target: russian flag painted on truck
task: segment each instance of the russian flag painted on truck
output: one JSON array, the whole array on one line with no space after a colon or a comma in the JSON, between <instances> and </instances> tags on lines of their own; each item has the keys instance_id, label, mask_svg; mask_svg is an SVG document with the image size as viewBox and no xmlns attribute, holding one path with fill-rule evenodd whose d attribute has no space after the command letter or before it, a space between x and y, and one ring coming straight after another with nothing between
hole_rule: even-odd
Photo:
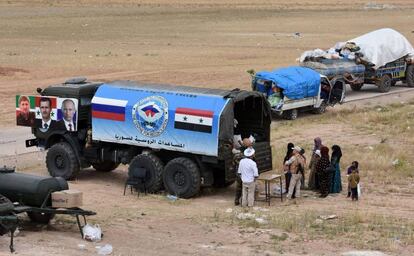
<instances>
[{"instance_id":1,"label":"russian flag painted on truck","mask_svg":"<svg viewBox=\"0 0 414 256\"><path fill-rule=\"evenodd\" d=\"M98 97L94 97L92 100L92 117L95 118L105 119L117 121L125 121L125 108L128 101L124 100L119 100L108 98Z\"/></svg>"},{"instance_id":2,"label":"russian flag painted on truck","mask_svg":"<svg viewBox=\"0 0 414 256\"><path fill-rule=\"evenodd\" d=\"M172 87L166 86L161 89L155 89L129 81L119 81L108 84L104 84L99 87L92 100L92 135L94 140L162 149L214 156L218 156L218 137L220 117L221 113L230 100L221 96L180 91Z\"/></svg>"}]
</instances>

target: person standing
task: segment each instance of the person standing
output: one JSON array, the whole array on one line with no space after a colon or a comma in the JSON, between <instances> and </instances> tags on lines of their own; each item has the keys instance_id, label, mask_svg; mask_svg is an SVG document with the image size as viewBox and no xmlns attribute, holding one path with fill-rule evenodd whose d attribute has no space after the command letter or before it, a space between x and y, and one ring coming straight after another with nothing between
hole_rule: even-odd
<instances>
[{"instance_id":1,"label":"person standing","mask_svg":"<svg viewBox=\"0 0 414 256\"><path fill-rule=\"evenodd\" d=\"M347 168L347 177L349 177L352 173L353 170L356 170L357 173L359 173L359 165L358 161L354 161L350 164L352 165ZM350 197L351 195L351 191L350 184L348 181L348 192L347 197Z\"/></svg>"},{"instance_id":2,"label":"person standing","mask_svg":"<svg viewBox=\"0 0 414 256\"><path fill-rule=\"evenodd\" d=\"M256 162L253 161L255 150L251 147L244 150L244 154L245 158L242 159L239 164L238 173L241 177L242 183L242 207L248 206L249 207L253 207L255 198L254 199L255 193L255 181L258 176L258 170Z\"/></svg>"},{"instance_id":3,"label":"person standing","mask_svg":"<svg viewBox=\"0 0 414 256\"><path fill-rule=\"evenodd\" d=\"M314 147L312 153L311 159L309 164L310 174L309 172L308 188L312 190L318 190L320 187L319 182L319 178L317 177L316 170L316 165L320 158L320 150L322 146L322 142L321 138L317 137L314 140ZM319 150L319 155L315 153Z\"/></svg>"},{"instance_id":4,"label":"person standing","mask_svg":"<svg viewBox=\"0 0 414 256\"><path fill-rule=\"evenodd\" d=\"M289 166L285 164L291 157L293 153L294 144L292 143L288 143L287 146L287 151L283 161L283 165L285 178L285 184L286 192L284 193L288 193L289 187L290 182L291 178L290 166Z\"/></svg>"},{"instance_id":5,"label":"person standing","mask_svg":"<svg viewBox=\"0 0 414 256\"><path fill-rule=\"evenodd\" d=\"M293 155L289 160L285 162L285 166L286 165L290 166L291 178L289 186L289 191L287 195L287 199L291 199L294 191L295 189L295 195L298 199L300 196L300 190L302 174L300 173L300 169L305 167L304 166L304 160L300 153L302 149L298 146L293 147Z\"/></svg>"},{"instance_id":6,"label":"person standing","mask_svg":"<svg viewBox=\"0 0 414 256\"><path fill-rule=\"evenodd\" d=\"M356 200L357 202L358 200L358 185L360 181L360 178L358 173L356 169L354 168L348 178L348 183L349 181L352 197L352 201Z\"/></svg>"},{"instance_id":7,"label":"person standing","mask_svg":"<svg viewBox=\"0 0 414 256\"><path fill-rule=\"evenodd\" d=\"M341 176L340 169L340 160L342 156L341 148L337 145L333 145L332 147L331 164L331 165L334 169L330 189L330 193L340 193L342 190Z\"/></svg>"},{"instance_id":8,"label":"person standing","mask_svg":"<svg viewBox=\"0 0 414 256\"><path fill-rule=\"evenodd\" d=\"M316 165L316 173L320 179L320 197L326 197L329 193L329 191L331 180L332 175L331 174L329 156L329 148L322 145L321 150L321 157L317 164Z\"/></svg>"}]
</instances>

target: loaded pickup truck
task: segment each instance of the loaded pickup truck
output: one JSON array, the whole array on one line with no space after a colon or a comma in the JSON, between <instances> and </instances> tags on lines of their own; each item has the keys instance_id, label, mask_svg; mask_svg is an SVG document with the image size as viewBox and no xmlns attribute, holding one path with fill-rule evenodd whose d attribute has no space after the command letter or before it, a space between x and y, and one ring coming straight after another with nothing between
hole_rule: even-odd
<instances>
[{"instance_id":1,"label":"loaded pickup truck","mask_svg":"<svg viewBox=\"0 0 414 256\"><path fill-rule=\"evenodd\" d=\"M392 29L386 28L367 33L359 37L343 42L337 43L336 46L326 51L318 49L303 53L299 60L302 66L311 68L329 78L341 76L350 86L353 91L360 91L364 84L375 84L378 88L380 92L387 92L400 81L407 84L410 87L414 87L414 48L403 35Z\"/></svg>"},{"instance_id":2,"label":"loaded pickup truck","mask_svg":"<svg viewBox=\"0 0 414 256\"><path fill-rule=\"evenodd\" d=\"M35 139L25 141L27 146L38 146L47 149L46 164L50 175L72 179L84 168L92 167L98 171L109 172L115 169L121 164L129 165L129 172L138 168L146 170L145 182L148 192L157 192L165 188L168 193L185 198L196 196L202 187L213 186L223 187L232 184L236 177L236 166L233 160L234 119L238 120L238 128L243 138L253 135L256 140L254 145L259 172L272 170L272 156L270 142L271 111L269 105L261 93L236 89L228 90L201 88L160 84L151 84L129 81L117 81L109 83L91 82L84 79L72 79L62 83L37 90L40 95L16 96L16 102L24 98L30 100L31 111L36 113L34 122L30 122Z\"/></svg>"},{"instance_id":3,"label":"loaded pickup truck","mask_svg":"<svg viewBox=\"0 0 414 256\"><path fill-rule=\"evenodd\" d=\"M324 76L309 68L294 66L276 69L272 71L262 71L252 74L252 87L253 91L261 92L268 100L273 113L286 119L292 120L297 118L299 111L311 111L317 114L324 113L327 106L333 106L338 103L342 103L345 96L345 83L342 77L328 79L328 77Z\"/></svg>"}]
</instances>

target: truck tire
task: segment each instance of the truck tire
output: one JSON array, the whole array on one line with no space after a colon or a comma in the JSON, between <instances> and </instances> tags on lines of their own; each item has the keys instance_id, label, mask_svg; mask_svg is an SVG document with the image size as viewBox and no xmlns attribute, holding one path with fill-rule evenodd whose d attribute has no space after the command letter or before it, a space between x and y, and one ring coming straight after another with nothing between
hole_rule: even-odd
<instances>
[{"instance_id":1,"label":"truck tire","mask_svg":"<svg viewBox=\"0 0 414 256\"><path fill-rule=\"evenodd\" d=\"M296 109L290 109L292 110L287 110L283 112L282 116L284 116L282 117L289 120L293 120L297 119L298 114L298 110Z\"/></svg>"},{"instance_id":2,"label":"truck tire","mask_svg":"<svg viewBox=\"0 0 414 256\"><path fill-rule=\"evenodd\" d=\"M169 194L175 195L182 198L189 198L197 194L200 190L201 183L200 174L199 168L195 162L190 159L184 157L180 157L169 161L164 170L164 185Z\"/></svg>"},{"instance_id":3,"label":"truck tire","mask_svg":"<svg viewBox=\"0 0 414 256\"><path fill-rule=\"evenodd\" d=\"M412 65L408 65L406 71L406 81L408 86L410 87L414 87L414 64L410 64Z\"/></svg>"},{"instance_id":4,"label":"truck tire","mask_svg":"<svg viewBox=\"0 0 414 256\"><path fill-rule=\"evenodd\" d=\"M29 218L32 222L43 224L48 224L50 220L54 218L55 214L49 213L31 212L27 212L27 214Z\"/></svg>"},{"instance_id":5,"label":"truck tire","mask_svg":"<svg viewBox=\"0 0 414 256\"><path fill-rule=\"evenodd\" d=\"M144 153L146 154L141 154L134 157L130 163L128 169L130 173L135 168L142 168L146 169L147 173L147 177L145 182L146 188L149 193L154 193L159 192L162 188L162 177L164 166L161 160L156 156L150 153Z\"/></svg>"},{"instance_id":6,"label":"truck tire","mask_svg":"<svg viewBox=\"0 0 414 256\"><path fill-rule=\"evenodd\" d=\"M363 85L362 83L360 84L350 84L351 89L354 91L360 91Z\"/></svg>"},{"instance_id":7,"label":"truck tire","mask_svg":"<svg viewBox=\"0 0 414 256\"><path fill-rule=\"evenodd\" d=\"M54 177L62 177L67 180L75 178L80 170L80 165L74 150L67 142L62 142L55 144L48 150L46 158L46 165L51 176Z\"/></svg>"},{"instance_id":8,"label":"truck tire","mask_svg":"<svg viewBox=\"0 0 414 256\"><path fill-rule=\"evenodd\" d=\"M313 113L318 114L322 114L326 111L327 105L327 104L324 100L318 108L314 108L313 111Z\"/></svg>"},{"instance_id":9,"label":"truck tire","mask_svg":"<svg viewBox=\"0 0 414 256\"><path fill-rule=\"evenodd\" d=\"M107 160L100 163L96 163L92 164L93 168L97 171L102 172L109 172L115 170L119 165L119 163L116 163L112 161Z\"/></svg>"},{"instance_id":10,"label":"truck tire","mask_svg":"<svg viewBox=\"0 0 414 256\"><path fill-rule=\"evenodd\" d=\"M383 75L376 83L376 84L378 87L380 92L383 93L387 92L389 91L391 87L392 81L391 77L387 75Z\"/></svg>"}]
</instances>

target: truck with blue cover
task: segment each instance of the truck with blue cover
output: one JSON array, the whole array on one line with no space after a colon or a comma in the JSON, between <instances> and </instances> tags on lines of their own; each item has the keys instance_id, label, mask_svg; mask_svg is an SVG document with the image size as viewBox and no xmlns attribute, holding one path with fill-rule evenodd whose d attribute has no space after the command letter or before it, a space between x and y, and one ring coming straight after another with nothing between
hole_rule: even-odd
<instances>
[{"instance_id":1,"label":"truck with blue cover","mask_svg":"<svg viewBox=\"0 0 414 256\"><path fill-rule=\"evenodd\" d=\"M121 164L129 165L128 170L145 169L145 185L149 192L157 192L164 189L170 194L185 198L195 196L202 187L211 186L223 187L232 184L236 178L236 164L233 157L234 118L238 121L238 128L245 139L251 135L257 140L254 144L259 172L272 170L272 158L270 142L270 134L271 114L269 105L261 93L236 89L228 90L201 88L160 84L151 84L129 81L117 81L108 83L90 82L85 79L76 79L42 89L38 89L40 99L34 99L37 105L44 104L45 98L50 98L56 113L53 118L57 121L66 116L67 99L77 104L73 116L75 131L64 129L64 125L54 129L45 129L41 127L33 127L32 131L36 138L26 141L26 146L40 146L47 149L46 163L50 176L59 176L68 179L74 178L82 168L92 167L98 171L109 172L117 168ZM40 107L34 106L38 120L47 115Z\"/></svg>"},{"instance_id":2,"label":"truck with blue cover","mask_svg":"<svg viewBox=\"0 0 414 256\"><path fill-rule=\"evenodd\" d=\"M333 106L338 103L342 103L345 96L345 82L341 77L330 79L309 68L297 66L289 66L291 67L280 68L270 71L262 71L252 74L252 90L260 92L267 98L271 107L271 111L276 115L281 116L286 119L292 120L297 118L299 111L304 111L309 110L315 113L320 114L325 112L327 106Z\"/></svg>"}]
</instances>

